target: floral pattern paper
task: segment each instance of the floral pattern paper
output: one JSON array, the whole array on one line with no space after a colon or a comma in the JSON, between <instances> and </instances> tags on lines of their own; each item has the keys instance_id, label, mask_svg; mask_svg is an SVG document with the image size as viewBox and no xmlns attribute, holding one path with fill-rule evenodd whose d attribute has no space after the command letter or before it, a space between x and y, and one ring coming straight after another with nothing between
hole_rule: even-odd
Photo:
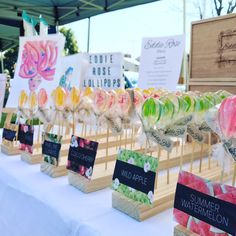
<instances>
[{"instance_id":1,"label":"floral pattern paper","mask_svg":"<svg viewBox=\"0 0 236 236\"><path fill-rule=\"evenodd\" d=\"M117 158L117 160L142 168L144 173L146 173L150 171L156 173L158 165L158 159L153 157L132 151L124 149L120 149ZM148 205L152 205L154 198L154 191L150 191L146 194L133 188L121 183L119 179L113 177L113 179L112 188L116 191L133 200Z\"/></svg>"}]
</instances>

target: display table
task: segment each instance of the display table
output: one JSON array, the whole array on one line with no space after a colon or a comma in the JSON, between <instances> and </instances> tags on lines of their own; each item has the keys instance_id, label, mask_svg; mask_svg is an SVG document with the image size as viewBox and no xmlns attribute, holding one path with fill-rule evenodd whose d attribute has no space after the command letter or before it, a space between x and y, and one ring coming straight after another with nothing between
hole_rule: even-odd
<instances>
[{"instance_id":1,"label":"display table","mask_svg":"<svg viewBox=\"0 0 236 236\"><path fill-rule=\"evenodd\" d=\"M40 172L40 165L30 165L20 160L20 156L10 156L0 153L0 228L1 236L22 236L26 235L43 236L59 236L80 235L84 236L97 235L137 235L154 235L173 235L173 231L175 224L172 218L172 211L171 209L140 223L126 215L112 208L112 189L106 189L88 194L83 193L68 184L67 176L54 179Z\"/></svg>"}]
</instances>

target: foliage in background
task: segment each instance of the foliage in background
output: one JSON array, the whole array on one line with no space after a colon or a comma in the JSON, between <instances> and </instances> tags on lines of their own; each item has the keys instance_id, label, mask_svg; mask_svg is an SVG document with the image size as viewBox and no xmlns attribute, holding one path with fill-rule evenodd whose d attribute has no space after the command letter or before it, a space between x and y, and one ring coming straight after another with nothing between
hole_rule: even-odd
<instances>
[{"instance_id":1,"label":"foliage in background","mask_svg":"<svg viewBox=\"0 0 236 236\"><path fill-rule=\"evenodd\" d=\"M79 49L78 44L73 31L70 29L65 28L67 27L62 27L59 31L64 35L66 39L65 44L64 51L65 55L72 55L79 52Z\"/></svg>"},{"instance_id":2,"label":"foliage in background","mask_svg":"<svg viewBox=\"0 0 236 236\"><path fill-rule=\"evenodd\" d=\"M13 78L14 76L14 67L17 60L18 54L18 47L19 49L18 45L16 46L12 48L11 48L4 53L4 69L7 69L9 72L10 77Z\"/></svg>"}]
</instances>

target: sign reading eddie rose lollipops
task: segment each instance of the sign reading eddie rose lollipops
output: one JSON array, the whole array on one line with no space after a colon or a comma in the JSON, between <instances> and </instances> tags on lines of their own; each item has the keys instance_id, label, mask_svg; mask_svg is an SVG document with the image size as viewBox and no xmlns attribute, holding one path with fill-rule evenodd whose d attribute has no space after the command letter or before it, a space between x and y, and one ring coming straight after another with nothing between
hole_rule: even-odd
<instances>
[{"instance_id":1,"label":"sign reading eddie rose lollipops","mask_svg":"<svg viewBox=\"0 0 236 236\"><path fill-rule=\"evenodd\" d=\"M83 88L88 87L99 87L105 89L113 89L124 88L123 67L123 55L120 53L101 53L95 54L91 53L93 54L84 54L85 58L87 59L89 63L89 67L86 74L84 79L82 81L82 86Z\"/></svg>"},{"instance_id":2,"label":"sign reading eddie rose lollipops","mask_svg":"<svg viewBox=\"0 0 236 236\"><path fill-rule=\"evenodd\" d=\"M154 188L157 166L158 168L158 162L157 158L156 158L135 152L128 150L124 149L120 149L117 159L113 176L113 184L112 186L115 191L119 192L129 198L135 201L138 201L144 204L149 205L153 204L154 196Z\"/></svg>"}]
</instances>

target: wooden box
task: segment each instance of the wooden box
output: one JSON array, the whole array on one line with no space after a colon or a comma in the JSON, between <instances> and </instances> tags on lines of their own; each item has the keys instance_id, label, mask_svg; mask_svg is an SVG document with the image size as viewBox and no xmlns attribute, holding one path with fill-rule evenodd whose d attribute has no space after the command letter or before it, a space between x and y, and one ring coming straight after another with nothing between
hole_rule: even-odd
<instances>
[{"instance_id":1,"label":"wooden box","mask_svg":"<svg viewBox=\"0 0 236 236\"><path fill-rule=\"evenodd\" d=\"M236 14L231 14L225 16L217 17L192 23L191 36L191 46L189 76L189 90L196 90L204 92L215 91L223 89L235 94L236 92L236 24L235 26L236 18Z\"/></svg>"}]
</instances>

